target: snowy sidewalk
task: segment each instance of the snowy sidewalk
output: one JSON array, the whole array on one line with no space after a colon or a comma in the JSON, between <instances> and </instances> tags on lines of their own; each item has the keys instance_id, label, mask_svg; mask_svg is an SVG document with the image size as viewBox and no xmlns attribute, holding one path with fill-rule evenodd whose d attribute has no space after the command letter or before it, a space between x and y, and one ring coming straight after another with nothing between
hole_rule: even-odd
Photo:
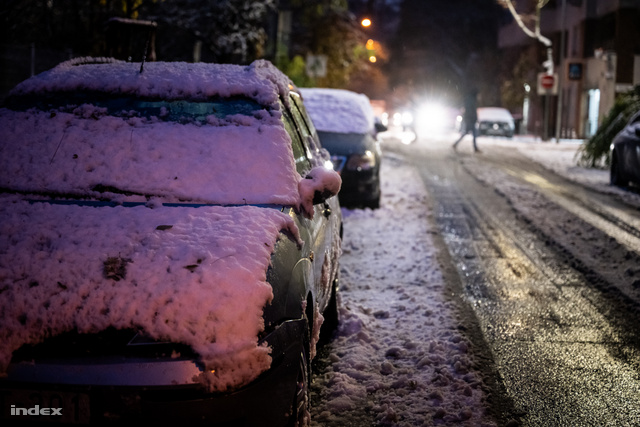
<instances>
[{"instance_id":1,"label":"snowy sidewalk","mask_svg":"<svg viewBox=\"0 0 640 427\"><path fill-rule=\"evenodd\" d=\"M472 345L460 332L455 303L447 299L446 285L436 258L437 252L432 242L426 191L417 171L401 159L385 153L382 170L383 196L380 210L343 210L345 231L341 261L341 278L342 318L337 336L330 346L329 362L324 372L316 377L312 392L321 395L322 405L312 408L312 426L366 426L373 417L378 425L405 426L450 424L474 426L492 426L496 424L485 414L487 406L485 388L480 371L476 369Z\"/></svg>"}]
</instances>

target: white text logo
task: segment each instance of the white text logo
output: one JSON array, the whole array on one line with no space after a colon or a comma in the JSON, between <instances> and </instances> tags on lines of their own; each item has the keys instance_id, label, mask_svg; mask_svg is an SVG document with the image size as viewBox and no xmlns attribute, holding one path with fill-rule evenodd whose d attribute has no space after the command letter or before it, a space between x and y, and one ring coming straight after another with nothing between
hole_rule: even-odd
<instances>
[{"instance_id":1,"label":"white text logo","mask_svg":"<svg viewBox=\"0 0 640 427\"><path fill-rule=\"evenodd\" d=\"M46 416L53 415L62 415L62 408L40 408L39 405L34 405L36 406L28 409L26 408L18 408L14 406L16 405L11 405L11 415L42 415Z\"/></svg>"}]
</instances>

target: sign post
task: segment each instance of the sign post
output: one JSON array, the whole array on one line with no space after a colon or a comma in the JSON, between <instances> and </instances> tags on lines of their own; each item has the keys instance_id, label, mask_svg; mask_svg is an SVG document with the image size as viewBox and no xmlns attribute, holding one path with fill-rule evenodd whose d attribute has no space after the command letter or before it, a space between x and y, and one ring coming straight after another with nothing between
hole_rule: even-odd
<instances>
[{"instance_id":1,"label":"sign post","mask_svg":"<svg viewBox=\"0 0 640 427\"><path fill-rule=\"evenodd\" d=\"M537 79L537 91L538 95L542 95L545 97L544 102L544 113L543 134L542 138L546 142L549 138L549 126L550 104L550 96L558 94L558 74L550 74L543 72L538 74Z\"/></svg>"}]
</instances>

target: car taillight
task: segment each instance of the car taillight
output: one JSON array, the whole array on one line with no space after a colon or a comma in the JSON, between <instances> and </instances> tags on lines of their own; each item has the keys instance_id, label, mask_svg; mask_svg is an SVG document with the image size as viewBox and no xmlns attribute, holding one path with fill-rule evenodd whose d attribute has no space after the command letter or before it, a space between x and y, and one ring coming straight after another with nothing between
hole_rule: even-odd
<instances>
[{"instance_id":1,"label":"car taillight","mask_svg":"<svg viewBox=\"0 0 640 427\"><path fill-rule=\"evenodd\" d=\"M350 156L348 160L346 165L346 169L351 170L360 171L364 170L368 170L376 166L376 160L374 155L371 151L367 151L363 154L354 154Z\"/></svg>"}]
</instances>

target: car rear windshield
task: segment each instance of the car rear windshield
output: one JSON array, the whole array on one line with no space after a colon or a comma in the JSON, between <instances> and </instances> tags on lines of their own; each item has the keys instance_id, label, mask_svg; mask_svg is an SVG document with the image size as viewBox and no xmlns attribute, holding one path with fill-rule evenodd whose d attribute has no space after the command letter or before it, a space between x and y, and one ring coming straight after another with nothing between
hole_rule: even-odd
<instances>
[{"instance_id":1,"label":"car rear windshield","mask_svg":"<svg viewBox=\"0 0 640 427\"><path fill-rule=\"evenodd\" d=\"M322 146L328 150L331 154L338 155L344 155L372 150L375 144L374 139L368 134L346 133L341 133L318 131L318 133Z\"/></svg>"},{"instance_id":2,"label":"car rear windshield","mask_svg":"<svg viewBox=\"0 0 640 427\"><path fill-rule=\"evenodd\" d=\"M206 123L209 117L224 119L229 116L238 115L252 116L265 108L253 100L242 98L206 99L202 100L165 99L149 99L90 92L77 92L73 93L51 93L13 97L7 100L6 107L19 111L25 111L34 108L44 111L64 111L71 112L80 106L88 104L96 107L105 109L106 114L118 117L132 117L155 118L166 121L185 123L195 122Z\"/></svg>"}]
</instances>

